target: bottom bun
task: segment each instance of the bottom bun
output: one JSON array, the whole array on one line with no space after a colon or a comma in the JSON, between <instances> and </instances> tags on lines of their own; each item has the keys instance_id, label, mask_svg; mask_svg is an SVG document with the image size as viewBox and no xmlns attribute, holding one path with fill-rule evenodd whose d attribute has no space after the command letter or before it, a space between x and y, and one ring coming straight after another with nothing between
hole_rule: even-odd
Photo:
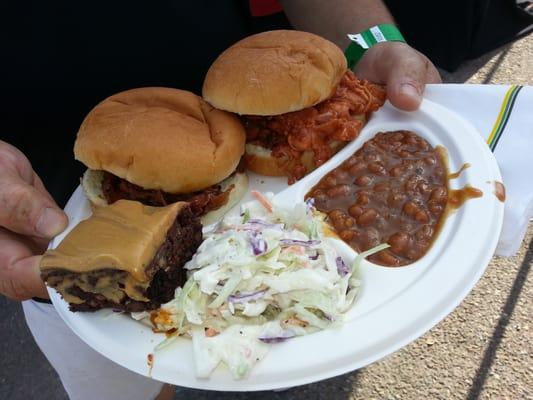
<instances>
[{"instance_id":1,"label":"bottom bun","mask_svg":"<svg viewBox=\"0 0 533 400\"><path fill-rule=\"evenodd\" d=\"M218 184L223 192L233 185L228 197L228 201L220 208L211 211L201 217L201 221L204 226L217 222L233 207L237 204L247 191L248 185L248 176L244 173L235 173ZM82 185L85 193L93 208L96 207L107 206L108 204L102 189L102 183L104 176L104 171L98 170L87 169L82 178Z\"/></svg>"},{"instance_id":2,"label":"bottom bun","mask_svg":"<svg viewBox=\"0 0 533 400\"><path fill-rule=\"evenodd\" d=\"M221 207L211 211L201 217L201 221L204 227L205 226L215 223L222 219L225 214L239 202L246 193L248 189L248 176L244 173L237 172L230 176L220 183L222 191L225 191L230 185L234 185L228 197L228 201Z\"/></svg>"},{"instance_id":3,"label":"bottom bun","mask_svg":"<svg viewBox=\"0 0 533 400\"><path fill-rule=\"evenodd\" d=\"M245 148L245 152L244 159L246 168L258 174L268 176L289 176L289 173L285 171L280 167L278 159L272 155L271 150L259 145L248 143ZM313 161L314 157L314 154L312 150L307 150L302 152L299 161L306 169L306 175L318 167ZM347 142L334 141L329 144L335 154L348 143Z\"/></svg>"},{"instance_id":4,"label":"bottom bun","mask_svg":"<svg viewBox=\"0 0 533 400\"><path fill-rule=\"evenodd\" d=\"M248 143L245 147L245 151L244 160L246 168L260 175L273 176L285 176L286 174L278 165L277 159L272 156L271 150L259 145Z\"/></svg>"},{"instance_id":5,"label":"bottom bun","mask_svg":"<svg viewBox=\"0 0 533 400\"><path fill-rule=\"evenodd\" d=\"M92 207L96 207L107 206L108 204L103 192L102 186L102 182L104 178L104 171L98 170L87 169L84 174L82 178L82 186L87 197L90 202Z\"/></svg>"}]
</instances>

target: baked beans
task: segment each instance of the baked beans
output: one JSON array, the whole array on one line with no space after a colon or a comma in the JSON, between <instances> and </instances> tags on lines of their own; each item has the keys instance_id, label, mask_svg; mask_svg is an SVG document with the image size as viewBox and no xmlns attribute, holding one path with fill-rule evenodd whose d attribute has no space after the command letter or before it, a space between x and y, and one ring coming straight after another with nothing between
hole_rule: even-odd
<instances>
[{"instance_id":1,"label":"baked beans","mask_svg":"<svg viewBox=\"0 0 533 400\"><path fill-rule=\"evenodd\" d=\"M400 266L409 264L421 258L430 247L448 200L447 178L445 165L438 152L424 139L410 131L380 132L342 164L322 178L320 182L305 196L315 198L315 207L328 215L329 221L341 238L357 251L364 251L383 243L388 243L391 247L370 257L370 261L384 266Z\"/></svg>"}]
</instances>

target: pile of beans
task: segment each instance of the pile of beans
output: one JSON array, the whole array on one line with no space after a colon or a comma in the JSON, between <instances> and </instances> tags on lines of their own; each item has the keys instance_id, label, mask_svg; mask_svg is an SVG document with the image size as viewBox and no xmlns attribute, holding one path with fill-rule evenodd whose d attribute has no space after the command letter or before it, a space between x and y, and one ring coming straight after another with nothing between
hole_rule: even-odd
<instances>
[{"instance_id":1,"label":"pile of beans","mask_svg":"<svg viewBox=\"0 0 533 400\"><path fill-rule=\"evenodd\" d=\"M330 222L341 238L357 251L363 251L376 246L381 243L389 243L391 247L370 257L370 261L387 266L400 266L412 263L422 257L430 247L446 207L448 197L446 168L438 152L425 140L413 132L406 131L380 132L342 164L322 178L320 182L305 196L315 198L315 207L328 215Z\"/></svg>"}]
</instances>

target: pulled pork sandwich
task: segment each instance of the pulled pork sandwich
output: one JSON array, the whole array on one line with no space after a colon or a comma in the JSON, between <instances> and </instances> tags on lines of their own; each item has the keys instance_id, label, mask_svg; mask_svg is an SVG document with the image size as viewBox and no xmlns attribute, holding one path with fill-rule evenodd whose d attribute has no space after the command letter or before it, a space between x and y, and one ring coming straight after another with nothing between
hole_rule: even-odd
<instances>
[{"instance_id":1,"label":"pulled pork sandwich","mask_svg":"<svg viewBox=\"0 0 533 400\"><path fill-rule=\"evenodd\" d=\"M173 298L175 289L185 282L185 271L182 267L192 257L202 240L202 226L187 202L178 202L165 207L153 207L126 200L120 200L110 206L97 208L91 217L79 223L64 239L56 249L47 251L42 258L40 266L43 280L51 287L55 288L69 304L72 311L91 311L107 308L131 312L155 309Z\"/></svg>"},{"instance_id":2,"label":"pulled pork sandwich","mask_svg":"<svg viewBox=\"0 0 533 400\"><path fill-rule=\"evenodd\" d=\"M358 136L370 114L383 106L387 94L381 86L359 79L349 70L343 52L334 44L318 36L305 32L280 30L260 33L241 40L222 53L211 66L206 76L203 87L203 98L216 108L240 114L246 130L246 144L245 165L252 171L265 175L289 177L289 184L299 179L332 157L341 147Z\"/></svg>"},{"instance_id":3,"label":"pulled pork sandwich","mask_svg":"<svg viewBox=\"0 0 533 400\"><path fill-rule=\"evenodd\" d=\"M125 91L109 97L96 106L85 118L79 130L74 148L75 158L89 167L83 178L82 183L89 200L96 206L111 204L120 199L136 200L148 205L161 206L180 201L188 201L194 214L201 217L204 224L214 222L239 201L246 191L248 181L245 174L236 170L245 149L245 131L237 116L216 109L191 92L167 88L143 88Z\"/></svg>"}]
</instances>

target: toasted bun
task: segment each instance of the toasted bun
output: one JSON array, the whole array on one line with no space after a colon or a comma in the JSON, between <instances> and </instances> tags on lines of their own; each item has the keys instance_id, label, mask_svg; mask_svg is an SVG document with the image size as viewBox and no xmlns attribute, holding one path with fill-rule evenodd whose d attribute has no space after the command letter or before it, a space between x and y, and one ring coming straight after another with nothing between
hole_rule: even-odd
<instances>
[{"instance_id":1,"label":"toasted bun","mask_svg":"<svg viewBox=\"0 0 533 400\"><path fill-rule=\"evenodd\" d=\"M231 185L234 185L229 195L227 203L218 209L209 212L201 217L201 221L204 226L218 221L234 206L239 202L246 192L248 187L248 176L244 173L236 173L219 183L223 192ZM88 169L84 174L82 180L82 186L93 210L103 206L107 206L108 204L104 196L102 189L102 183L104 176L103 170L94 170Z\"/></svg>"},{"instance_id":2,"label":"toasted bun","mask_svg":"<svg viewBox=\"0 0 533 400\"><path fill-rule=\"evenodd\" d=\"M237 116L215 109L199 97L190 92L167 88L140 88L126 91L109 97L96 106L87 116L80 127L74 148L75 158L94 170L106 170L130 182L147 189L159 189L172 193L185 193L203 189L219 182L234 172L244 151L245 135L244 129Z\"/></svg>"},{"instance_id":3,"label":"toasted bun","mask_svg":"<svg viewBox=\"0 0 533 400\"><path fill-rule=\"evenodd\" d=\"M262 146L248 143L246 146L246 152L244 158L246 168L251 171L261 175L272 176L287 176L287 173L281 169L276 158L272 155L272 151ZM318 167L313 160L313 152L308 150L301 153L300 160L299 160L306 168L306 175ZM334 141L329 144L335 153L347 144L346 142Z\"/></svg>"},{"instance_id":4,"label":"toasted bun","mask_svg":"<svg viewBox=\"0 0 533 400\"><path fill-rule=\"evenodd\" d=\"M104 171L98 170L87 169L84 174L82 178L82 186L87 197L90 203L93 208L98 207L107 206L108 204L103 192L102 187L102 183L104 176Z\"/></svg>"},{"instance_id":5,"label":"toasted bun","mask_svg":"<svg viewBox=\"0 0 533 400\"><path fill-rule=\"evenodd\" d=\"M242 199L248 190L248 176L244 173L236 173L225 180L221 182L221 190L224 191L231 185L235 185L234 186L229 195L227 203L218 209L211 211L201 217L202 226L206 226L219 221L222 217Z\"/></svg>"},{"instance_id":6,"label":"toasted bun","mask_svg":"<svg viewBox=\"0 0 533 400\"><path fill-rule=\"evenodd\" d=\"M259 145L248 143L245 148L246 149L244 159L245 165L247 169L260 175L273 176L285 176L286 174L278 165L277 159L272 156L271 150Z\"/></svg>"},{"instance_id":7,"label":"toasted bun","mask_svg":"<svg viewBox=\"0 0 533 400\"><path fill-rule=\"evenodd\" d=\"M203 98L216 108L244 115L276 115L299 110L315 105L331 96L347 68L346 59L341 49L331 42L314 34L299 31L277 30L257 34L241 40L222 53L211 66L206 76L203 87Z\"/></svg>"}]
</instances>

